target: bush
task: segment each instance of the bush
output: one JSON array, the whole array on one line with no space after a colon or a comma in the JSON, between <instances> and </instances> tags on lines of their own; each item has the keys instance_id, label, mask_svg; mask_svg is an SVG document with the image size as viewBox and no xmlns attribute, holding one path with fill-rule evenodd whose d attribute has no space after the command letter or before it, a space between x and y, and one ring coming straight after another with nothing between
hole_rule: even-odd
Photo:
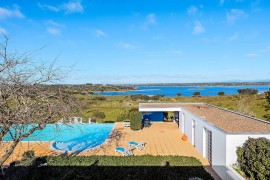
<instances>
[{"instance_id":1,"label":"bush","mask_svg":"<svg viewBox=\"0 0 270 180\"><path fill-rule=\"evenodd\" d=\"M263 179L265 180L270 178L270 140L265 138L256 138L258 139L253 138L249 138L244 144L242 147L238 147L237 150L237 162L238 162L241 169L246 175L250 177L250 179Z\"/></svg>"},{"instance_id":2,"label":"bush","mask_svg":"<svg viewBox=\"0 0 270 180\"><path fill-rule=\"evenodd\" d=\"M94 100L101 101L105 101L106 99L106 97L102 96L97 96L92 99Z\"/></svg>"},{"instance_id":3,"label":"bush","mask_svg":"<svg viewBox=\"0 0 270 180\"><path fill-rule=\"evenodd\" d=\"M269 91L265 92L266 97L265 97L267 101L267 105L265 107L267 112L268 111L270 110L270 88ZM269 117L268 119L270 119Z\"/></svg>"},{"instance_id":4,"label":"bush","mask_svg":"<svg viewBox=\"0 0 270 180\"><path fill-rule=\"evenodd\" d=\"M130 96L133 101L139 100L143 100L147 101L150 100L150 97L146 95L136 94L138 95L132 95Z\"/></svg>"},{"instance_id":5,"label":"bush","mask_svg":"<svg viewBox=\"0 0 270 180\"><path fill-rule=\"evenodd\" d=\"M161 98L165 96L166 95L158 94L151 97L151 99L155 100L159 100Z\"/></svg>"},{"instance_id":6,"label":"bush","mask_svg":"<svg viewBox=\"0 0 270 180\"><path fill-rule=\"evenodd\" d=\"M117 122L121 122L124 121L128 119L128 113L124 112L122 113L120 113L117 117Z\"/></svg>"},{"instance_id":7,"label":"bush","mask_svg":"<svg viewBox=\"0 0 270 180\"><path fill-rule=\"evenodd\" d=\"M106 117L104 112L98 111L93 111L93 116L100 119L104 119Z\"/></svg>"},{"instance_id":8,"label":"bush","mask_svg":"<svg viewBox=\"0 0 270 180\"><path fill-rule=\"evenodd\" d=\"M35 154L33 150L29 150L29 151L24 152L22 156L22 160L26 160L33 159L35 156Z\"/></svg>"},{"instance_id":9,"label":"bush","mask_svg":"<svg viewBox=\"0 0 270 180\"><path fill-rule=\"evenodd\" d=\"M224 96L226 94L223 92L218 92L218 96Z\"/></svg>"},{"instance_id":10,"label":"bush","mask_svg":"<svg viewBox=\"0 0 270 180\"><path fill-rule=\"evenodd\" d=\"M200 96L200 92L194 92L193 95L195 97L199 97Z\"/></svg>"},{"instance_id":11,"label":"bush","mask_svg":"<svg viewBox=\"0 0 270 180\"><path fill-rule=\"evenodd\" d=\"M241 95L249 95L258 94L258 90L250 88L245 88L247 89L238 89L237 92Z\"/></svg>"},{"instance_id":12,"label":"bush","mask_svg":"<svg viewBox=\"0 0 270 180\"><path fill-rule=\"evenodd\" d=\"M263 115L264 118L268 120L270 120L270 114L267 114Z\"/></svg>"},{"instance_id":13,"label":"bush","mask_svg":"<svg viewBox=\"0 0 270 180\"><path fill-rule=\"evenodd\" d=\"M213 179L209 173L207 173L201 163L195 157L173 156L155 156L144 155L140 156L130 156L126 157L108 156L71 156L67 157L55 156L51 156L46 158L48 165L47 167L40 168L36 168L29 172L28 176L22 179L44 179L46 176L46 179L187 179L196 177L196 180L203 179L211 180Z\"/></svg>"},{"instance_id":14,"label":"bush","mask_svg":"<svg viewBox=\"0 0 270 180\"><path fill-rule=\"evenodd\" d=\"M177 92L177 97L181 97L182 95L182 93L180 91L178 94Z\"/></svg>"},{"instance_id":15,"label":"bush","mask_svg":"<svg viewBox=\"0 0 270 180\"><path fill-rule=\"evenodd\" d=\"M133 130L138 130L142 129L142 116L141 112L137 111L131 111L130 114L130 128Z\"/></svg>"}]
</instances>

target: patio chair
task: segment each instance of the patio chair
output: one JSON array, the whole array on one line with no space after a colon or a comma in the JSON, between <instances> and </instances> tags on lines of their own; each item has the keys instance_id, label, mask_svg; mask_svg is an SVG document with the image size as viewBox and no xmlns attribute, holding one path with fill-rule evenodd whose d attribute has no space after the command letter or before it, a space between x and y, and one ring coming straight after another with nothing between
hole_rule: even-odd
<instances>
[{"instance_id":1,"label":"patio chair","mask_svg":"<svg viewBox=\"0 0 270 180\"><path fill-rule=\"evenodd\" d=\"M128 146L127 148L119 147L115 148L115 153L118 153L116 154L120 153L124 156L128 156L133 155L133 152L132 152L130 147Z\"/></svg>"},{"instance_id":2,"label":"patio chair","mask_svg":"<svg viewBox=\"0 0 270 180\"><path fill-rule=\"evenodd\" d=\"M130 127L130 122L124 122L123 125L125 128Z\"/></svg>"},{"instance_id":3,"label":"patio chair","mask_svg":"<svg viewBox=\"0 0 270 180\"><path fill-rule=\"evenodd\" d=\"M145 148L145 143L143 142L136 142L132 141L130 142L129 143L130 148L131 147L135 147L138 151L144 150Z\"/></svg>"}]
</instances>

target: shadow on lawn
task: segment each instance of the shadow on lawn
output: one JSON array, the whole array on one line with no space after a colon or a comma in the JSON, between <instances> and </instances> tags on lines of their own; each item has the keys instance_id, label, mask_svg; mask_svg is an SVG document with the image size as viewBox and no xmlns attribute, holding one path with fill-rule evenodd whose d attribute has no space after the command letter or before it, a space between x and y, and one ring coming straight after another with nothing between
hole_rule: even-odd
<instances>
[{"instance_id":1,"label":"shadow on lawn","mask_svg":"<svg viewBox=\"0 0 270 180\"><path fill-rule=\"evenodd\" d=\"M167 163L163 166L98 166L98 161L89 166L51 166L36 168L38 167L14 167L10 169L6 172L5 176L2 176L3 179L10 179L8 180L17 179L67 179L108 179L112 180L121 179L121 180L128 179L148 179L152 180L163 179L183 179L187 180L190 178L195 178L195 177L203 179L213 179L204 169L203 167L194 166L184 166L172 167Z\"/></svg>"}]
</instances>

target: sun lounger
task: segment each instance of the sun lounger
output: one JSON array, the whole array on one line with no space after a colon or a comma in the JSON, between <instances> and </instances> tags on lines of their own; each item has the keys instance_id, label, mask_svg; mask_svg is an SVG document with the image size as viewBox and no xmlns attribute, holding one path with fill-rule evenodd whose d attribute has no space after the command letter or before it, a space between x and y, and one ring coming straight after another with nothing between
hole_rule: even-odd
<instances>
[{"instance_id":1,"label":"sun lounger","mask_svg":"<svg viewBox=\"0 0 270 180\"><path fill-rule=\"evenodd\" d=\"M130 127L130 122L124 122L123 125L125 128Z\"/></svg>"},{"instance_id":2,"label":"sun lounger","mask_svg":"<svg viewBox=\"0 0 270 180\"><path fill-rule=\"evenodd\" d=\"M130 147L134 147L139 151L146 149L145 148L145 143L143 142L137 142L139 143L132 141L128 143L130 144L129 145Z\"/></svg>"},{"instance_id":3,"label":"sun lounger","mask_svg":"<svg viewBox=\"0 0 270 180\"><path fill-rule=\"evenodd\" d=\"M125 148L121 147L117 147L116 149L115 147L115 153L118 153L116 154L120 153L125 156L133 155L132 151L131 151L130 147Z\"/></svg>"}]
</instances>

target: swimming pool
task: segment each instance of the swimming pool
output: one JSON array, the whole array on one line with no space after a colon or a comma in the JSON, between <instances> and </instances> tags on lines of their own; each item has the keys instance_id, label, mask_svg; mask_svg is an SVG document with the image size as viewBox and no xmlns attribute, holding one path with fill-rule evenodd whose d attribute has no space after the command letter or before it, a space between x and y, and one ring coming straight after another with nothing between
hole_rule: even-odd
<instances>
[{"instance_id":1,"label":"swimming pool","mask_svg":"<svg viewBox=\"0 0 270 180\"><path fill-rule=\"evenodd\" d=\"M53 142L52 146L55 150L70 151L81 151L99 146L107 139L113 128L114 124L112 123L107 123L105 124L49 124L42 130L36 131L31 135L23 140L23 142L33 142L37 141L48 142L48 141ZM5 141L10 141L11 137L6 135L4 138Z\"/></svg>"}]
</instances>

